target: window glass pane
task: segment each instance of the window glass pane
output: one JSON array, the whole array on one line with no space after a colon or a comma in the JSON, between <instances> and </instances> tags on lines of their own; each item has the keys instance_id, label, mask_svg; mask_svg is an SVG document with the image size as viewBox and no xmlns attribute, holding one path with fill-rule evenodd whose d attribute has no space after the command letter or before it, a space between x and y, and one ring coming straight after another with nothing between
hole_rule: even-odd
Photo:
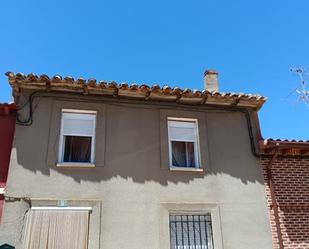
<instances>
[{"instance_id":1,"label":"window glass pane","mask_svg":"<svg viewBox=\"0 0 309 249\"><path fill-rule=\"evenodd\" d=\"M171 142L172 146L172 164L173 166L184 167L195 167L195 162L194 147L194 143L192 142L185 142L173 141Z\"/></svg>"},{"instance_id":2,"label":"window glass pane","mask_svg":"<svg viewBox=\"0 0 309 249\"><path fill-rule=\"evenodd\" d=\"M172 141L172 162L173 166L187 167L186 166L186 146L185 142L182 142Z\"/></svg>"},{"instance_id":3,"label":"window glass pane","mask_svg":"<svg viewBox=\"0 0 309 249\"><path fill-rule=\"evenodd\" d=\"M187 167L193 167L197 166L195 164L195 158L194 147L194 143L192 142L186 142L186 146L187 158Z\"/></svg>"},{"instance_id":4,"label":"window glass pane","mask_svg":"<svg viewBox=\"0 0 309 249\"><path fill-rule=\"evenodd\" d=\"M213 249L212 227L211 222L211 217L209 213L205 215L170 215L170 239L171 249Z\"/></svg>"},{"instance_id":5,"label":"window glass pane","mask_svg":"<svg viewBox=\"0 0 309 249\"><path fill-rule=\"evenodd\" d=\"M86 162L91 162L91 142L92 138L91 137L73 136L64 136L65 145L63 162L83 162L88 163Z\"/></svg>"}]
</instances>

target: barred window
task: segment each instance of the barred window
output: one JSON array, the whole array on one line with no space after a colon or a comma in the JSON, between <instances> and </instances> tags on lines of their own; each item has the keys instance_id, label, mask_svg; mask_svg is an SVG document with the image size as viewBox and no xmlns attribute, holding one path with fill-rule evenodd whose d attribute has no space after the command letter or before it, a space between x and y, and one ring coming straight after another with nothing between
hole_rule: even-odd
<instances>
[{"instance_id":1,"label":"barred window","mask_svg":"<svg viewBox=\"0 0 309 249\"><path fill-rule=\"evenodd\" d=\"M210 214L196 215L184 215L170 215L169 219L170 227L170 239L171 249L214 249L212 231L211 218Z\"/></svg>"}]
</instances>

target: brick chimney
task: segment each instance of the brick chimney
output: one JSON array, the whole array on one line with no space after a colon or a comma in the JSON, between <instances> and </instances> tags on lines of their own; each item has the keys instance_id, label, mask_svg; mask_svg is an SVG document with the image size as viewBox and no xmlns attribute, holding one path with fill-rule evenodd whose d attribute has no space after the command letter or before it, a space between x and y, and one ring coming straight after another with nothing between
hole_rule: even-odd
<instances>
[{"instance_id":1,"label":"brick chimney","mask_svg":"<svg viewBox=\"0 0 309 249\"><path fill-rule=\"evenodd\" d=\"M214 91L219 91L218 80L218 72L217 72L214 70L206 70L204 74L204 89L211 92Z\"/></svg>"}]
</instances>

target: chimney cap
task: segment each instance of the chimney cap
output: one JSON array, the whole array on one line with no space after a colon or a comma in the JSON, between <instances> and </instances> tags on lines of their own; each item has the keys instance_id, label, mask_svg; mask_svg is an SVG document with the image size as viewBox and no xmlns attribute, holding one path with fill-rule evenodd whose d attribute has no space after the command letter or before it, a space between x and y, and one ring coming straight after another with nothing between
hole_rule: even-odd
<instances>
[{"instance_id":1,"label":"chimney cap","mask_svg":"<svg viewBox=\"0 0 309 249\"><path fill-rule=\"evenodd\" d=\"M209 70L205 70L204 74L205 76L210 74L214 74L218 75L218 72L216 70L208 69Z\"/></svg>"}]
</instances>

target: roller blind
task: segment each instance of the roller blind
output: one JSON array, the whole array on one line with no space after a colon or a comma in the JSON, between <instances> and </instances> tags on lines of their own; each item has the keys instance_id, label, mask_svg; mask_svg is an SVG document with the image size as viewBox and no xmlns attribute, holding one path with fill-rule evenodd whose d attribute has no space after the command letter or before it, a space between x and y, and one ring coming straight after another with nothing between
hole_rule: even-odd
<instances>
[{"instance_id":1,"label":"roller blind","mask_svg":"<svg viewBox=\"0 0 309 249\"><path fill-rule=\"evenodd\" d=\"M68 113L64 113L62 114L63 124L62 123L63 127L62 126L63 131L63 135L80 136L93 136L94 132L95 122L95 117L97 116L90 114L84 114Z\"/></svg>"},{"instance_id":2,"label":"roller blind","mask_svg":"<svg viewBox=\"0 0 309 249\"><path fill-rule=\"evenodd\" d=\"M197 124L194 122L182 122L172 121L168 121L168 127L169 139L173 141L183 141L194 142L196 139L197 133L196 135L197 129Z\"/></svg>"}]
</instances>

